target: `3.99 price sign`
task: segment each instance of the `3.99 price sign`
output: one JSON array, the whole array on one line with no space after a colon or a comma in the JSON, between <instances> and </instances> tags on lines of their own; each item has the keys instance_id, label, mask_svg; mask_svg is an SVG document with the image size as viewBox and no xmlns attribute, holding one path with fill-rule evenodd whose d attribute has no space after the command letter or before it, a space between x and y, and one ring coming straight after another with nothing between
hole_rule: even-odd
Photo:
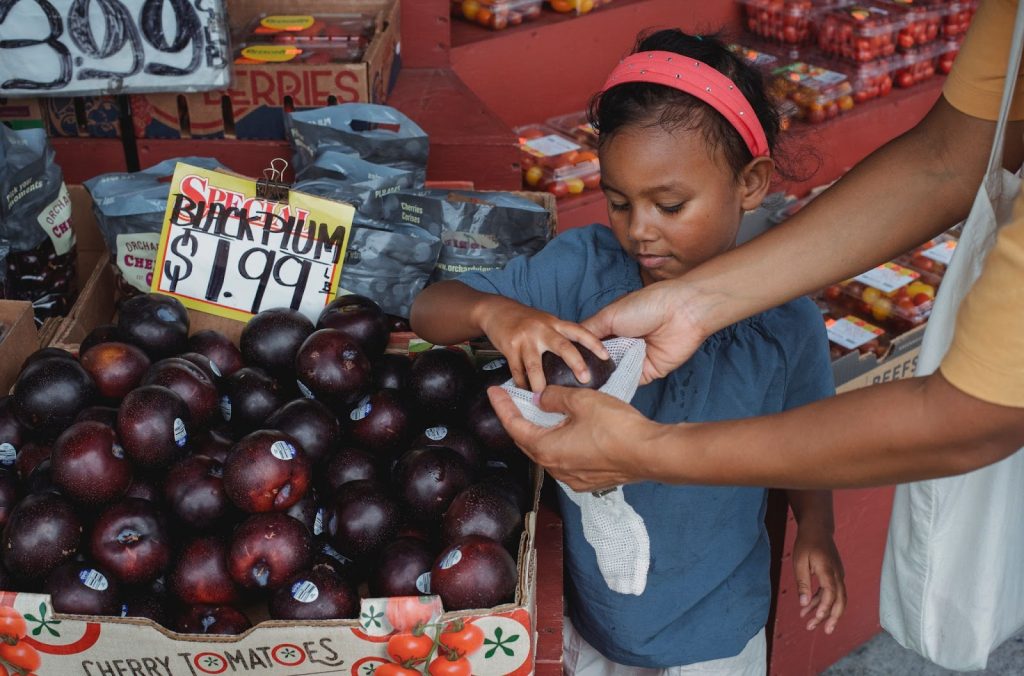
<instances>
[{"instance_id":1,"label":"3.99 price sign","mask_svg":"<svg viewBox=\"0 0 1024 676\"><path fill-rule=\"evenodd\" d=\"M336 296L354 210L350 205L291 191L286 202L277 202L257 197L255 181L179 163L174 175L154 270L152 291L176 296L187 307L243 321L264 309L289 306L315 320L326 305Z\"/></svg>"},{"instance_id":2,"label":"3.99 price sign","mask_svg":"<svg viewBox=\"0 0 1024 676\"><path fill-rule=\"evenodd\" d=\"M0 0L0 97L167 91L194 91L227 86L231 77L226 15L223 0Z\"/></svg>"}]
</instances>

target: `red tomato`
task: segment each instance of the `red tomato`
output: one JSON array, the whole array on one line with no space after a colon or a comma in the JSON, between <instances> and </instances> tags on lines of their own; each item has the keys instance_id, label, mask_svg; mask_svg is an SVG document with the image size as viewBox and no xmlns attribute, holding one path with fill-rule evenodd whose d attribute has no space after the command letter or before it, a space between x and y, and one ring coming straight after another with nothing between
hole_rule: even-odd
<instances>
[{"instance_id":1,"label":"red tomato","mask_svg":"<svg viewBox=\"0 0 1024 676\"><path fill-rule=\"evenodd\" d=\"M461 657L471 654L483 646L484 634L480 628L473 624L465 623L459 628L457 622L449 625L439 636L440 643L455 652Z\"/></svg>"},{"instance_id":2,"label":"red tomato","mask_svg":"<svg viewBox=\"0 0 1024 676\"><path fill-rule=\"evenodd\" d=\"M434 660L430 665L428 669L429 676L471 676L471 666L468 660L464 657L458 659L453 661L443 656Z\"/></svg>"},{"instance_id":3,"label":"red tomato","mask_svg":"<svg viewBox=\"0 0 1024 676\"><path fill-rule=\"evenodd\" d=\"M17 670L24 672L36 671L41 666L41 659L37 651L31 646L24 642L19 641L18 643L11 645L6 643L0 642L0 657Z\"/></svg>"},{"instance_id":4,"label":"red tomato","mask_svg":"<svg viewBox=\"0 0 1024 676\"><path fill-rule=\"evenodd\" d=\"M9 606L0 606L0 636L19 639L25 636L27 629L26 624L20 612Z\"/></svg>"},{"instance_id":5,"label":"red tomato","mask_svg":"<svg viewBox=\"0 0 1024 676\"><path fill-rule=\"evenodd\" d=\"M377 666L374 672L374 676L421 676L420 672L416 669L404 667L400 665L388 662Z\"/></svg>"},{"instance_id":6,"label":"red tomato","mask_svg":"<svg viewBox=\"0 0 1024 676\"><path fill-rule=\"evenodd\" d=\"M400 664L419 662L427 658L433 646L433 640L425 634L415 635L411 633L401 633L393 636L388 640L387 651L390 657Z\"/></svg>"},{"instance_id":7,"label":"red tomato","mask_svg":"<svg viewBox=\"0 0 1024 676\"><path fill-rule=\"evenodd\" d=\"M400 632L410 631L419 624L427 624L432 618L434 606L430 601L429 597L392 597L387 600L386 613L387 619L396 630Z\"/></svg>"},{"instance_id":8,"label":"red tomato","mask_svg":"<svg viewBox=\"0 0 1024 676\"><path fill-rule=\"evenodd\" d=\"M915 306L919 306L924 304L932 300L932 298L929 294L921 292L913 296L912 300Z\"/></svg>"}]
</instances>

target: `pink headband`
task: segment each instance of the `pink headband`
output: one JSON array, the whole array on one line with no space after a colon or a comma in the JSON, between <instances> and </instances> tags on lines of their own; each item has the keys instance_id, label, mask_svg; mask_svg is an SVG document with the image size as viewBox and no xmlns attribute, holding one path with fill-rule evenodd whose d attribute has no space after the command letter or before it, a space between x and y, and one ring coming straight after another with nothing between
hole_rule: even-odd
<instances>
[{"instance_id":1,"label":"pink headband","mask_svg":"<svg viewBox=\"0 0 1024 676\"><path fill-rule=\"evenodd\" d=\"M673 52L661 51L648 51L633 54L621 61L609 76L601 91L605 92L613 86L629 82L646 82L670 87L690 94L707 103L719 112L735 128L754 157L769 156L769 149L765 132L752 107L742 93L728 77L703 62Z\"/></svg>"}]
</instances>

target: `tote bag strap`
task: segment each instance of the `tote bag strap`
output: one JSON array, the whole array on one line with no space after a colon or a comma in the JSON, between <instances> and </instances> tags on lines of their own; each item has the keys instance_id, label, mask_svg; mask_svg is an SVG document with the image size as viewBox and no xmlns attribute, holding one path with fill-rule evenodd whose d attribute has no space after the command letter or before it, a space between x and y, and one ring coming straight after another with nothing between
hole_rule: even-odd
<instances>
[{"instance_id":1,"label":"tote bag strap","mask_svg":"<svg viewBox=\"0 0 1024 676\"><path fill-rule=\"evenodd\" d=\"M986 172L986 180L990 193L998 190L1001 184L1000 173L1002 166L1004 145L1009 114L1019 73L1022 55L1024 55L1024 5L1018 4L1004 87L995 135Z\"/></svg>"}]
</instances>

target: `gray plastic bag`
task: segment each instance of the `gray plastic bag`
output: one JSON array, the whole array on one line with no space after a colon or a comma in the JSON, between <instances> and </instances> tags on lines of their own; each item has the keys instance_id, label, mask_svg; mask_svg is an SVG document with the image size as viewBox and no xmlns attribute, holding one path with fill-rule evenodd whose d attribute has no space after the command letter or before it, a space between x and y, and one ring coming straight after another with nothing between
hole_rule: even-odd
<instances>
[{"instance_id":1,"label":"gray plastic bag","mask_svg":"<svg viewBox=\"0 0 1024 676\"><path fill-rule=\"evenodd\" d=\"M409 223L426 229L442 241L441 252L431 282L456 278L464 272L475 271L484 272L502 267L515 256L537 253L554 234L552 215L542 206L528 199L510 193L436 190L400 191L387 196L384 201L384 220L393 223Z\"/></svg>"},{"instance_id":2,"label":"gray plastic bag","mask_svg":"<svg viewBox=\"0 0 1024 676\"><path fill-rule=\"evenodd\" d=\"M208 169L222 168L221 164L212 158L183 157L169 159L138 172L104 174L85 181L84 185L92 195L97 222L111 256L111 264L115 269L118 291L127 296L149 291L161 232L171 185L169 179L173 175L177 163L181 162Z\"/></svg>"},{"instance_id":3,"label":"gray plastic bag","mask_svg":"<svg viewBox=\"0 0 1024 676\"><path fill-rule=\"evenodd\" d=\"M405 189L416 187L417 178L413 171L368 162L356 156L329 147L321 151L311 164L304 168L296 177L295 190L343 201L353 205L361 216L372 219L381 218L383 199L386 195Z\"/></svg>"},{"instance_id":4,"label":"gray plastic bag","mask_svg":"<svg viewBox=\"0 0 1024 676\"><path fill-rule=\"evenodd\" d=\"M286 117L286 125L295 151L294 164L298 175L323 152L329 149L354 154L366 161L413 172L418 188L425 180L429 143L427 135L417 124L396 109L383 105L363 103L348 103L335 106L289 113Z\"/></svg>"}]
</instances>

